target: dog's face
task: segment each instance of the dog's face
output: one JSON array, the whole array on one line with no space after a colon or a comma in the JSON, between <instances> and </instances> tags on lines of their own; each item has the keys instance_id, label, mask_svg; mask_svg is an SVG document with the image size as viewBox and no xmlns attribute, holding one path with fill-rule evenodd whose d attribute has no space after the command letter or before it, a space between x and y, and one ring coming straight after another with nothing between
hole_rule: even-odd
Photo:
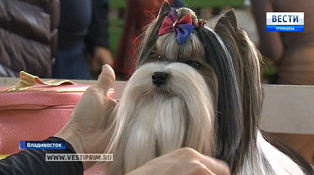
<instances>
[{"instance_id":1,"label":"dog's face","mask_svg":"<svg viewBox=\"0 0 314 175\"><path fill-rule=\"evenodd\" d=\"M119 119L120 130L120 144L124 145L123 155L125 172L128 172L140 166L153 158L160 156L182 147L190 147L195 149L208 155L213 155L215 148L215 138L214 127L215 115L211 90L207 83L201 70L200 62L193 60L183 63L176 60L169 61L165 60L159 61L152 61L144 64L137 69L130 79L126 87L118 108L116 117ZM204 68L204 74L211 71Z\"/></svg>"},{"instance_id":2,"label":"dog's face","mask_svg":"<svg viewBox=\"0 0 314 175\"><path fill-rule=\"evenodd\" d=\"M243 130L243 120L241 110L241 100L239 91L238 80L231 55L220 37L214 30L198 26L184 44L178 44L174 33L161 36L157 34L163 19L169 12L170 6L163 6L158 18L147 29L139 55L137 69L128 82L125 88L121 99L114 112L116 116L115 131L109 150L112 150L116 160L110 166L112 174L122 174L132 171L152 159L159 156L183 147L190 147L204 154L221 158L231 164L238 152ZM195 15L190 9L178 9L178 13L180 17L189 14Z\"/></svg>"}]
</instances>

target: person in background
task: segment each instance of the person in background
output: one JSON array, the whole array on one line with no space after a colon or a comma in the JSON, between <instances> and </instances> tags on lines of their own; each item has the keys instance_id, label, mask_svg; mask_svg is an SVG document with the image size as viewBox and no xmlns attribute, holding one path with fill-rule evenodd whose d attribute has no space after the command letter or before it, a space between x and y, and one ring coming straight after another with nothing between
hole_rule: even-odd
<instances>
[{"instance_id":1,"label":"person in background","mask_svg":"<svg viewBox=\"0 0 314 175\"><path fill-rule=\"evenodd\" d=\"M93 71L98 71L104 63L112 65L113 60L109 46L109 38L108 27L109 21L108 17L109 9L109 0L60 0L60 10L61 10L58 41L58 50L56 60L53 69L53 78L70 79L92 79L92 75L88 63L88 54L91 55Z\"/></svg>"},{"instance_id":2,"label":"person in background","mask_svg":"<svg viewBox=\"0 0 314 175\"><path fill-rule=\"evenodd\" d=\"M164 0L153 0L149 1L145 0L126 0L126 11L125 18L124 31L120 40L117 51L116 58L115 56L113 67L115 71L118 78L123 80L127 80L134 71L135 67L135 61L137 48L138 48L141 41L139 36L142 34L146 26L153 20L157 17L160 7ZM181 7L185 6L183 0L167 0L175 7Z\"/></svg>"},{"instance_id":3,"label":"person in background","mask_svg":"<svg viewBox=\"0 0 314 175\"><path fill-rule=\"evenodd\" d=\"M52 73L52 64L57 48L57 27L59 23L59 0L42 1L42 0L23 1L19 0L1 0L0 3L0 77L19 77L19 71L25 71L31 74L44 78L49 78Z\"/></svg>"},{"instance_id":4,"label":"person in background","mask_svg":"<svg viewBox=\"0 0 314 175\"><path fill-rule=\"evenodd\" d=\"M290 0L251 0L253 11L260 37L260 43L259 48L263 56L273 60L278 68L279 69L278 84L295 85L314 85L314 0L304 0L300 1ZM304 12L304 32L266 32L266 12ZM288 134L274 134L269 134L274 136L297 151L310 162L314 163L314 135Z\"/></svg>"}]
</instances>

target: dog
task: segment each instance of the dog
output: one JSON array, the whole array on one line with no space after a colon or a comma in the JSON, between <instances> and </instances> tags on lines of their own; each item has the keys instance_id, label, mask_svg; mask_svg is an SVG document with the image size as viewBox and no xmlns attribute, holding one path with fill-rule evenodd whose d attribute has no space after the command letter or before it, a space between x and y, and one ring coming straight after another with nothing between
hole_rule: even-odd
<instances>
[{"instance_id":1,"label":"dog","mask_svg":"<svg viewBox=\"0 0 314 175\"><path fill-rule=\"evenodd\" d=\"M108 174L120 175L125 174L141 166L152 159L183 147L190 147L203 154L223 160L230 166L232 174L245 175L300 175L305 174L299 166L288 156L284 154L267 142L260 129L259 118L261 113L263 98L263 91L260 76L260 54L248 37L245 31L238 27L236 17L233 10L227 11L218 21L214 28L209 28L204 25L207 21L199 19L191 9L187 8L173 9L166 0L162 6L157 17L147 28L143 36L142 44L139 50L136 70L129 80L123 92L122 97L112 113L115 119L112 125L113 133L107 152L113 153L114 161L108 164Z\"/></svg>"}]
</instances>

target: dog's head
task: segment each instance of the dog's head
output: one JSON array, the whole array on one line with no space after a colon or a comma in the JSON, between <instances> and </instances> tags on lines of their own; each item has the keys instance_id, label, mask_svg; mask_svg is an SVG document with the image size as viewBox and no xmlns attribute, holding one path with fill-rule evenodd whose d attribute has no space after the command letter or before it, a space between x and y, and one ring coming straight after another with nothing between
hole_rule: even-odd
<instances>
[{"instance_id":1,"label":"dog's head","mask_svg":"<svg viewBox=\"0 0 314 175\"><path fill-rule=\"evenodd\" d=\"M253 76L249 70L242 70L245 60L241 57L247 55L238 48L249 49L244 47L245 42L249 41L244 32L240 39L241 30L237 26L233 11L227 12L218 22L215 28L211 29L204 26L192 10L187 8L173 9L166 1L162 7L158 16L148 27L145 33L142 44L139 50L137 68L129 80L121 99L115 110L116 119L114 136L109 150L113 151L116 160L111 167L111 173L120 174L126 173L161 155L182 147L190 147L204 154L217 157L227 161L233 170L236 172L243 160L242 150L248 147L249 141L254 134L244 132L245 121L251 123L251 119L246 118L242 111L247 111L246 106L242 104L247 102L243 96L242 89L250 89L250 85L246 85L247 76ZM179 42L177 31L160 34L160 30L171 13L176 13L177 17L174 21L173 28L177 25L176 23L187 16L191 17L193 28L192 32L184 40ZM247 128L254 133L257 127L254 119L252 126ZM247 115L252 116L250 110ZM181 31L183 35L187 33ZM251 61L258 65L256 61Z\"/></svg>"}]
</instances>

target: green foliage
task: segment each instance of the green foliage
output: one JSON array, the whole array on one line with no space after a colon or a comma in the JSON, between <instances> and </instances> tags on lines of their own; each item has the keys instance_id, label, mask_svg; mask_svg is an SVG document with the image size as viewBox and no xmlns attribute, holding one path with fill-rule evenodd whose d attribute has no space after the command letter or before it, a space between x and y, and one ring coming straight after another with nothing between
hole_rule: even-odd
<instances>
[{"instance_id":1,"label":"green foliage","mask_svg":"<svg viewBox=\"0 0 314 175\"><path fill-rule=\"evenodd\" d=\"M123 32L123 23L124 25L123 19L111 19L110 22L109 30L110 38L110 46L113 56L115 56L117 51L118 45Z\"/></svg>"},{"instance_id":2,"label":"green foliage","mask_svg":"<svg viewBox=\"0 0 314 175\"><path fill-rule=\"evenodd\" d=\"M262 67L262 73L264 77L267 77L272 76L278 73L278 70L276 66L273 61L269 59L264 57L263 59L264 65Z\"/></svg>"},{"instance_id":3,"label":"green foliage","mask_svg":"<svg viewBox=\"0 0 314 175\"><path fill-rule=\"evenodd\" d=\"M113 8L125 8L126 4L125 5L126 0L110 0L110 7Z\"/></svg>"},{"instance_id":4,"label":"green foliage","mask_svg":"<svg viewBox=\"0 0 314 175\"><path fill-rule=\"evenodd\" d=\"M238 7L242 7L244 4L244 0L185 0L186 6L189 7L197 8L216 7L223 7L227 6Z\"/></svg>"}]
</instances>

